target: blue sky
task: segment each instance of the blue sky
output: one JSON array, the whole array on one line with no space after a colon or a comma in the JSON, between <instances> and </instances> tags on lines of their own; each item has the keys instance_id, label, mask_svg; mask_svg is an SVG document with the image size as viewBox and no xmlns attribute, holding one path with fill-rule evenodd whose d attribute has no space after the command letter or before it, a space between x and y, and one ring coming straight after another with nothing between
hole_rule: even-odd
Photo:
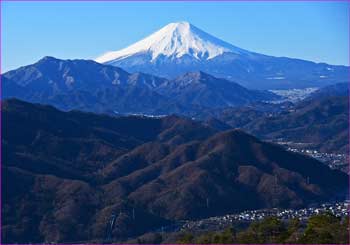
<instances>
[{"instance_id":1,"label":"blue sky","mask_svg":"<svg viewBox=\"0 0 350 245\"><path fill-rule=\"evenodd\" d=\"M148 2L144 3L138 2L8 2L2 2L1 40L2 44L2 72L32 63L47 55L64 59L73 58L92 59L107 51L120 49L152 33L170 22L187 21L207 32L239 47L257 52L271 55L292 57L333 64L348 64L349 58L349 7L347 2L197 2Z\"/></svg>"}]
</instances>

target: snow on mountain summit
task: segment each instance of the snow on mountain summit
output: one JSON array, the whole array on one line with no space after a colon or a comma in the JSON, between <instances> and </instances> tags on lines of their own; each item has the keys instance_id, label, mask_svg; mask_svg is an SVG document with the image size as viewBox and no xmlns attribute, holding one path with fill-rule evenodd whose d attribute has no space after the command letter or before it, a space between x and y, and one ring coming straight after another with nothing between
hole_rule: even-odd
<instances>
[{"instance_id":1,"label":"snow on mountain summit","mask_svg":"<svg viewBox=\"0 0 350 245\"><path fill-rule=\"evenodd\" d=\"M121 50L117 51L108 52L97 58L96 61L102 63L107 63L112 62L129 57L129 56L146 54L150 55L152 61L156 60L158 56L163 56L173 58L179 58L185 55L188 55L199 60L208 60L213 58L226 52L234 53L236 54L247 53L248 51L241 49L223 41L203 31L187 22L179 22L175 23L170 23L156 32L138 42Z\"/></svg>"},{"instance_id":2,"label":"snow on mountain summit","mask_svg":"<svg viewBox=\"0 0 350 245\"><path fill-rule=\"evenodd\" d=\"M97 58L95 61L108 65L119 67L131 73L140 72L154 75L172 80L181 75L189 72L202 71L213 76L236 82L248 88L255 89L282 89L316 87L320 87L337 82L348 81L348 67L337 66L337 67L322 63L317 63L284 57L276 57L249 51L239 48L228 43L201 30L188 22L178 22L176 23L171 23L145 38L121 50L109 52Z\"/></svg>"}]
</instances>

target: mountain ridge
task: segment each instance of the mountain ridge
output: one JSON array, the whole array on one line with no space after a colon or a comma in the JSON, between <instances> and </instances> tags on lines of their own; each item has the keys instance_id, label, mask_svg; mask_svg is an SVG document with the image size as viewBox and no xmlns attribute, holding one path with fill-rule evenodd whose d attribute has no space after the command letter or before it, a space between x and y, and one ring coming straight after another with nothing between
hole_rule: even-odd
<instances>
[{"instance_id":1,"label":"mountain ridge","mask_svg":"<svg viewBox=\"0 0 350 245\"><path fill-rule=\"evenodd\" d=\"M176 220L201 218L249 209L279 207L295 208L330 199L347 188L347 175L337 170L332 170L317 160L298 154L286 151L283 147L262 141L240 130L234 129L220 131L189 119L173 116L161 118L131 117L114 117L81 112L63 112L52 107L15 100L8 100L3 103L3 111L4 116L2 146L5 153L2 160L2 181L3 215L2 232L7 243L46 242L56 242L103 241L106 235L106 227L112 216L119 213L115 220L118 225L111 230L112 237L122 240L157 229Z\"/></svg>"},{"instance_id":2,"label":"mountain ridge","mask_svg":"<svg viewBox=\"0 0 350 245\"><path fill-rule=\"evenodd\" d=\"M140 72L131 74L118 67L110 66L87 60L62 60L51 57L45 57L34 64L10 71L2 75L3 81L3 98L13 97L32 102L54 105L64 110L76 109L104 113L133 113L154 114L158 115L175 113L182 114L192 113L202 107L220 107L243 104L258 100L273 100L279 96L269 92L249 90L235 83L198 72L192 74L198 74L191 79L187 79L187 89L185 94L181 92L179 79L172 81L152 75ZM203 93L202 99L192 100L192 95L199 92ZM175 91L179 94L176 98L172 95ZM205 96L209 96L211 100L205 101ZM207 81L212 81L209 89Z\"/></svg>"}]
</instances>

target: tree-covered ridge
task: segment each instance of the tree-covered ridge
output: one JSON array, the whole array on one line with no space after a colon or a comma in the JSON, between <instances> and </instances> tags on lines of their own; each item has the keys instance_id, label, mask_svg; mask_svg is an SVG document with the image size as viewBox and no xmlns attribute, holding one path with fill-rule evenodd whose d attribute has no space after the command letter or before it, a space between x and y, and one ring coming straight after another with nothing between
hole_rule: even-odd
<instances>
[{"instance_id":1,"label":"tree-covered ridge","mask_svg":"<svg viewBox=\"0 0 350 245\"><path fill-rule=\"evenodd\" d=\"M305 224L301 221L297 219L293 219L287 222L284 222L276 217L268 217L260 221L253 222L244 230L238 231L233 227L229 227L222 231L216 232L210 232L199 235L194 235L190 233L184 233L178 241L178 243L189 244L231 244L235 243L244 244L288 243L313 244L349 244L349 217L342 219L335 216L329 213L322 213L324 214L315 215L309 218Z\"/></svg>"}]
</instances>

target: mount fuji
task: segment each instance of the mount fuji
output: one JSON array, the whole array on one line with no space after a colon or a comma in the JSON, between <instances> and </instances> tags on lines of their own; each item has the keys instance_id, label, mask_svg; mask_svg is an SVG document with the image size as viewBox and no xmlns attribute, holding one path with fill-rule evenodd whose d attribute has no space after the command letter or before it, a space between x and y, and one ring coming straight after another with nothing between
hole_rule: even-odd
<instances>
[{"instance_id":1,"label":"mount fuji","mask_svg":"<svg viewBox=\"0 0 350 245\"><path fill-rule=\"evenodd\" d=\"M96 59L96 61L104 63L113 63L131 56L144 54L150 56L152 62L156 62L160 57L166 57L169 59L177 59L186 56L199 60L209 60L226 52L234 53L238 55L249 54L249 52L234 46L219 39L203 31L187 22L180 22L178 23L171 23L144 39L122 50L113 52L109 52Z\"/></svg>"},{"instance_id":2,"label":"mount fuji","mask_svg":"<svg viewBox=\"0 0 350 245\"><path fill-rule=\"evenodd\" d=\"M180 22L169 24L147 37L121 50L108 52L95 59L96 62L120 67L130 72L142 72L149 73L171 79L188 72L201 71L208 73L215 76L237 82L248 88L257 89L281 89L315 87L320 87L341 82L346 82L348 78L348 67L344 66L337 66L291 58L281 57L274 57L253 52L240 48L221 40L205 32L193 25L187 22Z\"/></svg>"}]
</instances>

